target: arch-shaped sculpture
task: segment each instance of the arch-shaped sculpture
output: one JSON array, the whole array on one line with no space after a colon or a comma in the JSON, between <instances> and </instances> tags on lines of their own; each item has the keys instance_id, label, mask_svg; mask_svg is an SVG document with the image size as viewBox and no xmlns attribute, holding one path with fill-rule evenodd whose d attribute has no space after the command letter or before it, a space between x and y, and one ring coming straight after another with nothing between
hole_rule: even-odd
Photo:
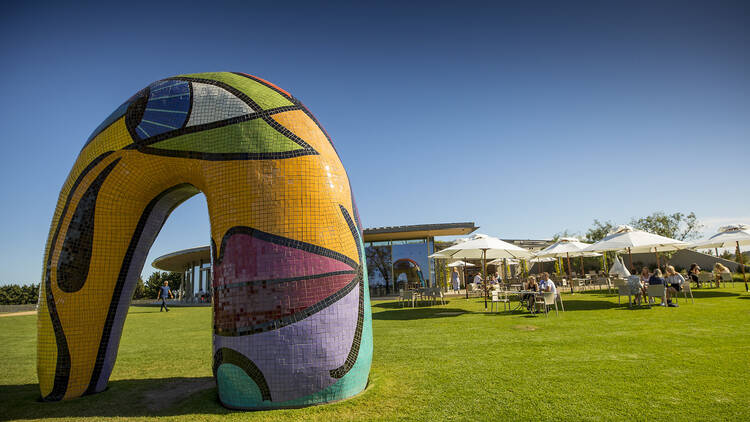
<instances>
[{"instance_id":1,"label":"arch-shaped sculpture","mask_svg":"<svg viewBox=\"0 0 750 422\"><path fill-rule=\"evenodd\" d=\"M221 402L227 407L248 409L304 406L344 399L360 392L366 387L372 356L371 318L360 224L347 176L330 139L311 113L287 92L262 79L241 73L220 72L183 75L154 82L121 105L91 134L63 186L55 209L45 252L38 318L38 377L43 400L56 401L104 391L117 355L120 336L132 293L150 247L171 210L200 191L206 195L211 226L214 303L213 368Z\"/></svg>"}]
</instances>

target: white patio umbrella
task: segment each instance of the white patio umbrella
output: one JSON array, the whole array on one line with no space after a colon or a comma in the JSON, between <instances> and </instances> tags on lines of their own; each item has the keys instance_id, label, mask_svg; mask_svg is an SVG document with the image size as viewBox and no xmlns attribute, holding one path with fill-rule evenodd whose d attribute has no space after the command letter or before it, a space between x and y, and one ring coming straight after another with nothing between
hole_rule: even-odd
<instances>
[{"instance_id":1,"label":"white patio umbrella","mask_svg":"<svg viewBox=\"0 0 750 422\"><path fill-rule=\"evenodd\" d=\"M502 258L510 258L525 259L531 257L531 252L525 249L503 241L497 238L481 234L477 234L470 240L456 244L439 252L444 257L449 257L459 259L482 259L482 272L483 278L486 278L486 262L487 258L493 259Z\"/></svg>"},{"instance_id":2,"label":"white patio umbrella","mask_svg":"<svg viewBox=\"0 0 750 422\"><path fill-rule=\"evenodd\" d=\"M623 278L629 277L631 274L622 261L619 257L615 259L615 262L609 270L609 274L614 274L618 275Z\"/></svg>"},{"instance_id":3,"label":"white patio umbrella","mask_svg":"<svg viewBox=\"0 0 750 422\"><path fill-rule=\"evenodd\" d=\"M584 256L600 256L597 253L584 251L585 248L591 246L591 244L582 242L576 238L570 238L564 237L546 248L536 253L535 256L544 258L545 257L551 258L566 257L568 264L568 276L571 277L571 270L570 257L580 257L580 262L581 274L584 274L583 259Z\"/></svg>"},{"instance_id":4,"label":"white patio umbrella","mask_svg":"<svg viewBox=\"0 0 750 422\"><path fill-rule=\"evenodd\" d=\"M745 272L744 258L741 252L740 246L750 245L750 225L739 224L724 226L719 228L717 233L706 239L703 239L690 244L690 248L698 249L705 248L729 248L736 247L736 252L737 256L740 260L740 265L743 275L743 279L745 283L746 291L748 291L748 285Z\"/></svg>"},{"instance_id":5,"label":"white patio umbrella","mask_svg":"<svg viewBox=\"0 0 750 422\"><path fill-rule=\"evenodd\" d=\"M487 262L488 265L502 265L503 271L503 278L508 280L508 274L507 270L509 265L520 265L521 261L517 259L498 258L494 260Z\"/></svg>"},{"instance_id":6,"label":"white patio umbrella","mask_svg":"<svg viewBox=\"0 0 750 422\"><path fill-rule=\"evenodd\" d=\"M585 248L584 251L591 252L627 251L629 256L630 265L632 268L632 253L638 253L653 252L656 254L657 266L659 266L659 252L668 251L674 251L688 247L688 243L636 229L630 226L623 225L618 226L603 239Z\"/></svg>"},{"instance_id":7,"label":"white patio umbrella","mask_svg":"<svg viewBox=\"0 0 750 422\"><path fill-rule=\"evenodd\" d=\"M460 267L471 266L475 266L475 264L468 263L460 260L458 261L456 261L447 265L449 267Z\"/></svg>"}]
</instances>

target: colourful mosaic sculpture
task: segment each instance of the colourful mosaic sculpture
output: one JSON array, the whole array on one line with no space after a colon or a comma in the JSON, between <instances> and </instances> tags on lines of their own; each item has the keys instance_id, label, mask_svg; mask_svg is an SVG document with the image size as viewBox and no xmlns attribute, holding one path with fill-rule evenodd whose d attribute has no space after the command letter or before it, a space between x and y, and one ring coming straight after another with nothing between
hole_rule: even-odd
<instances>
[{"instance_id":1,"label":"colourful mosaic sculpture","mask_svg":"<svg viewBox=\"0 0 750 422\"><path fill-rule=\"evenodd\" d=\"M211 227L213 269L214 371L221 402L227 407L244 409L296 407L345 399L365 389L372 359L372 326L360 224L347 176L329 137L309 111L287 92L262 79L245 74L224 72L184 75L155 82L126 101L96 129L83 148L60 193L46 247L38 322L38 376L43 399L53 401L104 391L113 367L130 298L150 247L172 209L201 191L207 198Z\"/></svg>"}]
</instances>

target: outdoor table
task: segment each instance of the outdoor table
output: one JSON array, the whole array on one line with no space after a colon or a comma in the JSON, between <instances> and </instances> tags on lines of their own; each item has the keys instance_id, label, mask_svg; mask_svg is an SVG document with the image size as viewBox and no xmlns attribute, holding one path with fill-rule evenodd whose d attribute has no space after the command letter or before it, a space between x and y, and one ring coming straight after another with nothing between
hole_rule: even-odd
<instances>
[{"instance_id":1,"label":"outdoor table","mask_svg":"<svg viewBox=\"0 0 750 422\"><path fill-rule=\"evenodd\" d=\"M524 301L524 296L528 294L534 296L534 298L537 296L542 294L543 292L534 291L530 290L522 290L513 293L517 293L519 297L518 298L519 302L517 306L514 310L521 310L527 302ZM533 314L533 309L532 312Z\"/></svg>"}]
</instances>

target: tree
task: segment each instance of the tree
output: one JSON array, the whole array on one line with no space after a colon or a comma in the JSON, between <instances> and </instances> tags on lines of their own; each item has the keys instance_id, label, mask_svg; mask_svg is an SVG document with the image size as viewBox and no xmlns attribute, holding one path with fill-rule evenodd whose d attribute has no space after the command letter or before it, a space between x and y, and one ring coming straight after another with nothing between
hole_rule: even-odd
<instances>
[{"instance_id":1,"label":"tree","mask_svg":"<svg viewBox=\"0 0 750 422\"><path fill-rule=\"evenodd\" d=\"M694 213L684 214L680 212L668 215L663 212L659 211L649 216L631 220L630 224L635 228L682 241L694 239L699 236L697 231L704 227L697 219Z\"/></svg>"},{"instance_id":2,"label":"tree","mask_svg":"<svg viewBox=\"0 0 750 422\"><path fill-rule=\"evenodd\" d=\"M163 285L164 281L168 281L170 288L176 296L174 291L178 289L181 282L181 274L173 272L163 272L155 271L147 279L143 288L143 297L147 299L156 299L160 288Z\"/></svg>"},{"instance_id":3,"label":"tree","mask_svg":"<svg viewBox=\"0 0 750 422\"><path fill-rule=\"evenodd\" d=\"M145 296L145 290L144 283L142 277L138 277L135 288L134 290L132 299L143 299Z\"/></svg>"},{"instance_id":4,"label":"tree","mask_svg":"<svg viewBox=\"0 0 750 422\"><path fill-rule=\"evenodd\" d=\"M562 231L555 234L554 234L552 238L553 242L556 242L562 238L579 238L580 234L578 233L573 233L571 232L567 229L566 229Z\"/></svg>"},{"instance_id":5,"label":"tree","mask_svg":"<svg viewBox=\"0 0 750 422\"><path fill-rule=\"evenodd\" d=\"M602 239L607 236L607 234L615 228L615 225L611 221L601 222L599 220L595 219L592 227L586 232L586 236L585 240L590 243L596 242Z\"/></svg>"},{"instance_id":6,"label":"tree","mask_svg":"<svg viewBox=\"0 0 750 422\"><path fill-rule=\"evenodd\" d=\"M390 289L389 280L390 282L390 272L391 260L390 251L388 246L369 246L365 248L367 265L369 273L374 273L374 270L377 270L385 281L386 293L389 293Z\"/></svg>"}]
</instances>

